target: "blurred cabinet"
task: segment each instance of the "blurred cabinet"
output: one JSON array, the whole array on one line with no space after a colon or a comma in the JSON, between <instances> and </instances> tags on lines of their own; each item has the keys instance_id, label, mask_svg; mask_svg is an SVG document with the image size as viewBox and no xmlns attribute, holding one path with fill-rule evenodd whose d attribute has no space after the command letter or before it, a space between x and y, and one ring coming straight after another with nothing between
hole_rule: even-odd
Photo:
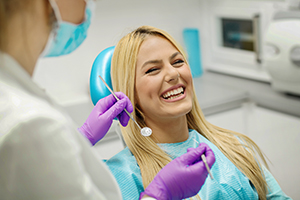
<instances>
[{"instance_id":1,"label":"blurred cabinet","mask_svg":"<svg viewBox=\"0 0 300 200\"><path fill-rule=\"evenodd\" d=\"M300 118L260 107L257 106L253 103L246 103L240 108L207 116L206 119L213 124L225 128L242 133L250 137L258 145L269 160L268 164L271 172L281 186L283 191L293 199L300 199L300 194L297 187L300 185L300 170L299 172L300 164L299 156L300 152Z\"/></svg>"}]
</instances>

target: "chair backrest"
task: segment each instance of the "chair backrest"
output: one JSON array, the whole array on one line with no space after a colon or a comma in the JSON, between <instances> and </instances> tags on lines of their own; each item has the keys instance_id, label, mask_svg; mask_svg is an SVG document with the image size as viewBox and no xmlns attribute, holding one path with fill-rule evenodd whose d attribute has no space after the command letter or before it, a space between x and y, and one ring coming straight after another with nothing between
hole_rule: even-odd
<instances>
[{"instance_id":1,"label":"chair backrest","mask_svg":"<svg viewBox=\"0 0 300 200\"><path fill-rule=\"evenodd\" d=\"M112 57L115 47L113 46L108 48L107 48L100 52L96 58L94 62L91 70L90 79L90 93L93 104L94 104L95 106L99 99L103 98L111 94L99 77L99 75L103 78L110 88L112 88L111 77L111 61Z\"/></svg>"},{"instance_id":2,"label":"chair backrest","mask_svg":"<svg viewBox=\"0 0 300 200\"><path fill-rule=\"evenodd\" d=\"M112 88L111 77L111 61L112 57L115 47L113 46L105 49L99 53L94 62L91 70L90 79L90 93L93 104L96 105L96 104L100 99L105 97L111 94L99 77L99 75L103 78L110 88ZM118 124L117 126L115 126L114 130L111 130L112 132L115 131L122 143L124 149L126 146L126 144L124 140L120 129ZM114 119L117 120L117 118Z\"/></svg>"}]
</instances>

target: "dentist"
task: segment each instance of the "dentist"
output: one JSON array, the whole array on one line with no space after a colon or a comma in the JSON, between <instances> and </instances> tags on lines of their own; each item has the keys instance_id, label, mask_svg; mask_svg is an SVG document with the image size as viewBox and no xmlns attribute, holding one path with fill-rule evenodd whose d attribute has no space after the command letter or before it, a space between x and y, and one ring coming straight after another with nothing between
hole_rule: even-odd
<instances>
[{"instance_id":1,"label":"dentist","mask_svg":"<svg viewBox=\"0 0 300 200\"><path fill-rule=\"evenodd\" d=\"M49 98L46 93L31 80L37 61L40 57L59 56L71 53L84 41L91 19L94 1L90 0L0 0L0 196L2 200L11 199L65 199L108 199L121 199L121 193L116 181L106 165L97 155L91 147L105 136L114 118L118 119L123 126L127 125L129 118L123 110L133 111L132 105L127 97L123 93L117 92L120 102L111 95L98 101L95 107L82 127L77 128L65 111ZM162 169L147 188L147 192L143 199L171 199L187 198L196 194L202 186L208 173L203 171L203 163L200 159L201 154L209 150L199 146L174 160ZM213 158L210 164L214 162Z\"/></svg>"}]
</instances>

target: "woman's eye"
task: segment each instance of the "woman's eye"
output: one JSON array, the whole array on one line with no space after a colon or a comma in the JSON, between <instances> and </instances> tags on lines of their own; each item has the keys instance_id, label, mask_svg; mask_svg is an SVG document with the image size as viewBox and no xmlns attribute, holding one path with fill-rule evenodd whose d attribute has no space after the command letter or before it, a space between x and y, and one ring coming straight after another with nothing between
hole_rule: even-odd
<instances>
[{"instance_id":1,"label":"woman's eye","mask_svg":"<svg viewBox=\"0 0 300 200\"><path fill-rule=\"evenodd\" d=\"M184 60L177 60L172 64L175 65L180 65L184 63Z\"/></svg>"},{"instance_id":2,"label":"woman's eye","mask_svg":"<svg viewBox=\"0 0 300 200\"><path fill-rule=\"evenodd\" d=\"M148 70L147 69L146 74L147 74L155 71L159 69L155 68L152 68Z\"/></svg>"}]
</instances>

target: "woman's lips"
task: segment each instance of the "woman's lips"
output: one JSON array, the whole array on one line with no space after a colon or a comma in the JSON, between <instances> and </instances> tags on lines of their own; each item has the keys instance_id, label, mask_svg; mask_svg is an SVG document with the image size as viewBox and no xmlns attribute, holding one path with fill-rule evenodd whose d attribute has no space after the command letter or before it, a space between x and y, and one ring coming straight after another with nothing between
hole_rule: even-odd
<instances>
[{"instance_id":1,"label":"woman's lips","mask_svg":"<svg viewBox=\"0 0 300 200\"><path fill-rule=\"evenodd\" d=\"M182 99L185 98L186 94L185 93L185 87L182 85L176 85L178 86L174 86L165 91L161 96L164 101L170 102L174 102Z\"/></svg>"},{"instance_id":2,"label":"woman's lips","mask_svg":"<svg viewBox=\"0 0 300 200\"><path fill-rule=\"evenodd\" d=\"M163 98L166 99L170 99L175 98L183 94L184 93L184 89L183 87L179 87L179 88L174 89L167 92L162 95Z\"/></svg>"}]
</instances>

